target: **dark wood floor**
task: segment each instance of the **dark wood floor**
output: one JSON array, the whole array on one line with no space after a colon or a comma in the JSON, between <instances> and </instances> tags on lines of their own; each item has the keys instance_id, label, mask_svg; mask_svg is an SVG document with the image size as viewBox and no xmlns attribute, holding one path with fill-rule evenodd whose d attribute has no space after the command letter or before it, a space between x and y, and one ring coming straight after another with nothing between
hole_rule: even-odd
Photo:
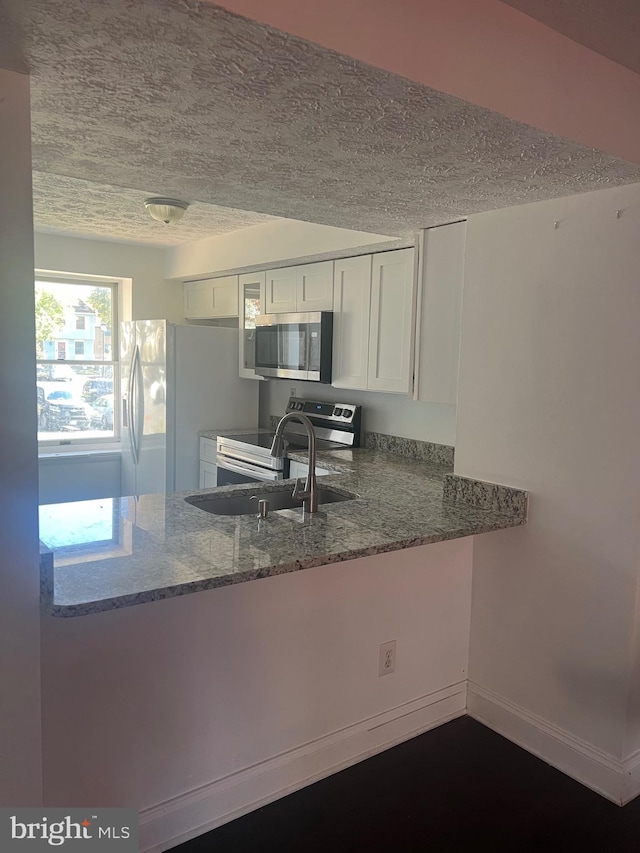
<instances>
[{"instance_id":1,"label":"dark wood floor","mask_svg":"<svg viewBox=\"0 0 640 853\"><path fill-rule=\"evenodd\" d=\"M182 853L254 853L263 852L294 853L348 851L367 853L414 851L437 853L444 851L482 851L518 853L525 851L585 851L597 853L640 853L640 798L621 809L466 716L409 741L173 849Z\"/></svg>"}]
</instances>

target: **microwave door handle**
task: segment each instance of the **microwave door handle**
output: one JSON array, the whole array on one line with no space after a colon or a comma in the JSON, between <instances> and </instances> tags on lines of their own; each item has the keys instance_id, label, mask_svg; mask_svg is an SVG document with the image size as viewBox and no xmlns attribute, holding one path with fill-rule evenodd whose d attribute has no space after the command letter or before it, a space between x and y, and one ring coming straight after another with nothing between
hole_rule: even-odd
<instances>
[{"instance_id":1,"label":"microwave door handle","mask_svg":"<svg viewBox=\"0 0 640 853\"><path fill-rule=\"evenodd\" d=\"M276 368L282 368L286 367L285 344L285 336L282 332L282 325L278 324L276 327Z\"/></svg>"},{"instance_id":2,"label":"microwave door handle","mask_svg":"<svg viewBox=\"0 0 640 853\"><path fill-rule=\"evenodd\" d=\"M311 369L311 340L310 325L307 325L305 329L304 336L304 350L305 348L304 357L304 362L303 369L308 373Z\"/></svg>"}]
</instances>

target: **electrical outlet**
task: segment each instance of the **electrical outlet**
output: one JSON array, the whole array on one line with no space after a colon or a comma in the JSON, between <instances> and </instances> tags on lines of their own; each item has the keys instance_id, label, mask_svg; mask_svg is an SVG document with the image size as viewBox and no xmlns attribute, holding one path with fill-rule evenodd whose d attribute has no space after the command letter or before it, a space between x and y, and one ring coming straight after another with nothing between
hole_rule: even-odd
<instances>
[{"instance_id":1,"label":"electrical outlet","mask_svg":"<svg viewBox=\"0 0 640 853\"><path fill-rule=\"evenodd\" d=\"M379 658L379 676L383 676L394 672L396 663L396 641L394 640L380 645Z\"/></svg>"},{"instance_id":2,"label":"electrical outlet","mask_svg":"<svg viewBox=\"0 0 640 853\"><path fill-rule=\"evenodd\" d=\"M295 397L297 396L295 387L291 387L290 390L290 397Z\"/></svg>"}]
</instances>

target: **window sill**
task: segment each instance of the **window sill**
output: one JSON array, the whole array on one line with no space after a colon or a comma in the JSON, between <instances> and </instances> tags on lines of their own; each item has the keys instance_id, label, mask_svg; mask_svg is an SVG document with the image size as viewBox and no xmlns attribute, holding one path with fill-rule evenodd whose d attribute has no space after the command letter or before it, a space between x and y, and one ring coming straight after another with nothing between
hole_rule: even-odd
<instances>
[{"instance_id":1,"label":"window sill","mask_svg":"<svg viewBox=\"0 0 640 853\"><path fill-rule=\"evenodd\" d=\"M89 461L108 460L120 455L123 449L119 443L114 445L87 447L67 448L61 450L54 447L48 448L39 448L38 457L39 461L55 462L56 460L65 461L69 461L75 459L79 461Z\"/></svg>"}]
</instances>

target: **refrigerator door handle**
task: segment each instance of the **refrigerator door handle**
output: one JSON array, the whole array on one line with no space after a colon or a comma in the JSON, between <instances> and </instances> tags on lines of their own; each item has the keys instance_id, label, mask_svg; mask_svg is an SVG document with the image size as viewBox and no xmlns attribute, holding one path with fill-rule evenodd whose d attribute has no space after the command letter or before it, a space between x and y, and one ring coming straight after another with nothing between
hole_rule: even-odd
<instances>
[{"instance_id":1,"label":"refrigerator door handle","mask_svg":"<svg viewBox=\"0 0 640 853\"><path fill-rule=\"evenodd\" d=\"M137 423L137 410L135 389L136 381L136 369L138 354L138 348L136 344L132 357L130 371L128 392L129 400L129 414L130 436L131 438L130 447L134 464L137 465L139 457L138 450L136 433Z\"/></svg>"},{"instance_id":2,"label":"refrigerator door handle","mask_svg":"<svg viewBox=\"0 0 640 853\"><path fill-rule=\"evenodd\" d=\"M139 463L141 448L141 437L144 432L144 418L145 414L144 399L144 380L139 346L136 346L136 377L135 381L136 401L136 444L137 462Z\"/></svg>"}]
</instances>

